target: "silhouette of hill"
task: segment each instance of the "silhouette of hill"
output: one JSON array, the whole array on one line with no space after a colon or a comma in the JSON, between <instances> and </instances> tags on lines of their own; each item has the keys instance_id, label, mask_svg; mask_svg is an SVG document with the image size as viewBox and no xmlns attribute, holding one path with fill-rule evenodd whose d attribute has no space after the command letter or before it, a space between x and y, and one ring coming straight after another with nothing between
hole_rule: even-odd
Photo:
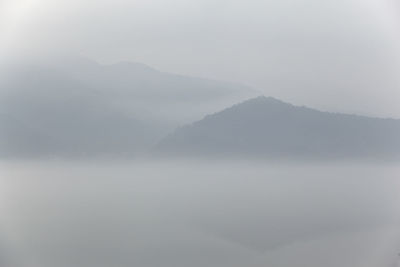
<instances>
[{"instance_id":1,"label":"silhouette of hill","mask_svg":"<svg viewBox=\"0 0 400 267\"><path fill-rule=\"evenodd\" d=\"M155 148L156 154L183 156L205 156L242 157L249 156L283 158L341 158L366 157L377 158L398 157L400 153L400 120L373 118L362 116L323 112L305 107L295 106L270 97L261 96L241 103L209 116L190 125L180 128L160 142Z\"/></svg>"},{"instance_id":2,"label":"silhouette of hill","mask_svg":"<svg viewBox=\"0 0 400 267\"><path fill-rule=\"evenodd\" d=\"M164 123L169 122L173 127L200 119L206 115L227 107L239 102L260 95L256 91L244 85L193 77L162 72L140 63L128 62L120 62L115 64L103 65L84 58L74 58L55 60L38 63L17 63L13 66L9 66L5 84L1 84L0 93L13 91L13 95L6 95L5 102L10 97L19 100L27 92L44 101L52 101L47 93L68 94L73 93L77 96L91 98L95 101L100 100L107 101L108 105L141 118Z\"/></svg>"},{"instance_id":3,"label":"silhouette of hill","mask_svg":"<svg viewBox=\"0 0 400 267\"><path fill-rule=\"evenodd\" d=\"M86 59L73 58L66 60L17 64L8 66L5 78L0 79L0 156L31 156L52 155L56 156L101 155L133 155L141 152L152 146L169 131L183 123L191 122L207 114L228 106L255 93L245 86L160 72L143 64L126 62L109 65L101 65Z\"/></svg>"}]
</instances>

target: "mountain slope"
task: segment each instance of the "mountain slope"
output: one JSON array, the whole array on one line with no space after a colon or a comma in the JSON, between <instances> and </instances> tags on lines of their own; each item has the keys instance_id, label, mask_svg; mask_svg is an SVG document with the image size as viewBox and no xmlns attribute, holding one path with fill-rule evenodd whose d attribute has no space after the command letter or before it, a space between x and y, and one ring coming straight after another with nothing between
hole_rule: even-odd
<instances>
[{"instance_id":1,"label":"mountain slope","mask_svg":"<svg viewBox=\"0 0 400 267\"><path fill-rule=\"evenodd\" d=\"M156 148L157 153L171 155L218 156L254 156L292 158L290 157L321 158L332 157L336 158L349 157L370 157L375 158L398 157L400 153L400 120L372 118L360 116L322 112L308 108L294 106L270 97L257 97L214 114L207 116L202 120L181 128L160 142Z\"/></svg>"},{"instance_id":2,"label":"mountain slope","mask_svg":"<svg viewBox=\"0 0 400 267\"><path fill-rule=\"evenodd\" d=\"M22 63L9 66L5 84L0 85L0 94L10 92L14 93L5 97L21 98L28 91L45 100L52 101L47 95L49 91L59 94L70 94L72 90L78 96L91 98L95 101L102 100L112 107L145 119L160 122L169 122L173 127L178 124L187 123L200 119L206 115L244 100L259 95L259 93L244 85L173 74L159 71L143 64L130 62L124 62L108 65L102 65L87 59L73 58L69 59L55 60L42 63Z\"/></svg>"},{"instance_id":3,"label":"mountain slope","mask_svg":"<svg viewBox=\"0 0 400 267\"><path fill-rule=\"evenodd\" d=\"M86 59L71 59L69 60L17 64L7 67L0 74L7 74L0 77L0 156L64 156L135 155L149 148L168 132L180 124L190 122L209 113L230 105L255 92L243 86L160 72L142 64L125 62L112 65L101 65Z\"/></svg>"}]
</instances>

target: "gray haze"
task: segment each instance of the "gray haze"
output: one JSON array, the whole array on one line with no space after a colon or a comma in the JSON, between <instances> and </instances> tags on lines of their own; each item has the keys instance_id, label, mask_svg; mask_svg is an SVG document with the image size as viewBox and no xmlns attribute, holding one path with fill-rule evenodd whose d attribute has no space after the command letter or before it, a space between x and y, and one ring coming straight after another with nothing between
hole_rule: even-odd
<instances>
[{"instance_id":1,"label":"gray haze","mask_svg":"<svg viewBox=\"0 0 400 267\"><path fill-rule=\"evenodd\" d=\"M258 161L222 161L104 162L5 162L1 162L0 193L0 261L3 267L129 267L133 266L150 267L247 267L271 266L282 267L299 266L318 267L322 266L339 267L397 267L400 246L399 213L399 193L398 166L386 164L379 165L354 163L306 164L269 163Z\"/></svg>"},{"instance_id":2,"label":"gray haze","mask_svg":"<svg viewBox=\"0 0 400 267\"><path fill-rule=\"evenodd\" d=\"M201 119L206 115L221 110L245 99L259 95L257 91L242 85L161 72L143 64L126 62L108 65L101 65L87 59L58 57L60 58L50 60L16 62L8 65L4 72L8 74L0 80L0 157L76 156L132 156L149 149L168 133L177 127Z\"/></svg>"},{"instance_id":3,"label":"gray haze","mask_svg":"<svg viewBox=\"0 0 400 267\"><path fill-rule=\"evenodd\" d=\"M270 97L260 96L235 105L220 112L207 116L202 120L180 128L162 140L156 147L156 152L166 155L204 157L250 157L304 159L338 159L365 158L381 160L394 159L400 159L400 120L374 118L344 114L323 112L305 107L295 106Z\"/></svg>"},{"instance_id":4,"label":"gray haze","mask_svg":"<svg viewBox=\"0 0 400 267\"><path fill-rule=\"evenodd\" d=\"M399 6L397 0L168 0L0 0L0 267L287 267L296 266L319 267L400 267L400 187L398 158L400 150L400 67ZM192 157L200 151L207 155L203 159ZM167 157L154 157L160 152L166 152ZM168 157L182 152L183 158ZM221 153L224 157L210 157Z\"/></svg>"},{"instance_id":5,"label":"gray haze","mask_svg":"<svg viewBox=\"0 0 400 267\"><path fill-rule=\"evenodd\" d=\"M298 0L239 1L235 0L134 0L99 0L95 1L69 0L1 0L0 5L0 50L2 56L13 57L41 56L50 54L73 53L110 63L124 60L145 63L164 71L245 83L265 93L295 104L303 104L324 110L346 112L380 116L400 117L399 63L399 8L397 0L340 0L336 1Z\"/></svg>"}]
</instances>

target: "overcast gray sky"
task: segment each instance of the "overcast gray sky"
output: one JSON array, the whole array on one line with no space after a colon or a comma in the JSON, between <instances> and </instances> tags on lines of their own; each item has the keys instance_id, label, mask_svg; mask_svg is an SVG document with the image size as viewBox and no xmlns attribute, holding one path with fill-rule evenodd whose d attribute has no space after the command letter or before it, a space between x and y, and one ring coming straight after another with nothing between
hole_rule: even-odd
<instances>
[{"instance_id":1,"label":"overcast gray sky","mask_svg":"<svg viewBox=\"0 0 400 267\"><path fill-rule=\"evenodd\" d=\"M51 53L74 53L92 58L102 63L110 63L122 60L129 60L144 63L164 71L245 83L258 89L264 93L293 103L328 110L383 116L400 117L400 40L399 36L400 20L398 0L263 0L95 0L0 0L0 52L2 57L36 55Z\"/></svg>"}]
</instances>

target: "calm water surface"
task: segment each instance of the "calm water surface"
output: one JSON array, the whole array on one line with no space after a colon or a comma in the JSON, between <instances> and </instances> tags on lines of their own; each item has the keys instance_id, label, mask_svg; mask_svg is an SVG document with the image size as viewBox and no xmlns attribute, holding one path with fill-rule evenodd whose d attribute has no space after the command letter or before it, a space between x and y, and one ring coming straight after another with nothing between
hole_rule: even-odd
<instances>
[{"instance_id":1,"label":"calm water surface","mask_svg":"<svg viewBox=\"0 0 400 267\"><path fill-rule=\"evenodd\" d=\"M238 161L135 161L113 162L100 161L82 162L43 161L32 162L0 162L0 266L5 267L174 267L304 266L311 267L317 266L358 267L398 266L400 247L400 166L395 164L353 163L290 163Z\"/></svg>"}]
</instances>

